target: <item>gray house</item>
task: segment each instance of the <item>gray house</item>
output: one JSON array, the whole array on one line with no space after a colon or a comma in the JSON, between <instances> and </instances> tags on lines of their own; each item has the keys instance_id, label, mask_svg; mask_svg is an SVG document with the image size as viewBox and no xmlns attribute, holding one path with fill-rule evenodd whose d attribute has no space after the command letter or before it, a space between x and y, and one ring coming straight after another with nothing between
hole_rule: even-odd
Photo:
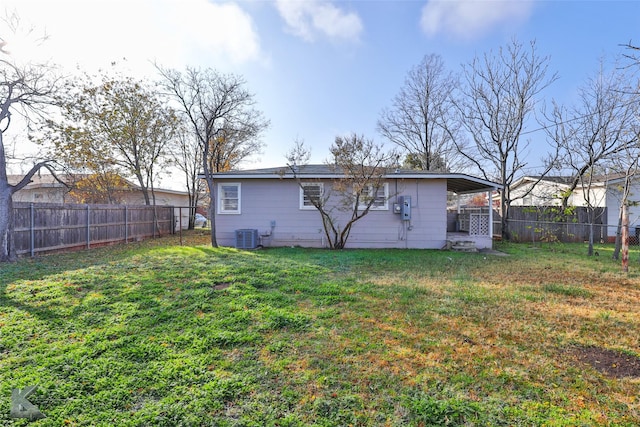
<instances>
[{"instance_id":1,"label":"gray house","mask_svg":"<svg viewBox=\"0 0 640 427\"><path fill-rule=\"evenodd\" d=\"M231 171L212 174L215 188L217 240L220 245L244 248L280 246L328 247L320 215L309 199L309 194L328 194L335 180L345 177L326 165L305 165L298 168L297 179L289 167ZM447 230L447 202L449 194L490 193L502 187L498 184L464 174L439 173L409 170L391 170L385 177L384 186L375 194L376 200L368 214L354 224L347 244L347 248L404 248L441 249L458 241L473 242L476 248L492 248L492 213L478 214L469 219L467 231Z\"/></svg>"}]
</instances>

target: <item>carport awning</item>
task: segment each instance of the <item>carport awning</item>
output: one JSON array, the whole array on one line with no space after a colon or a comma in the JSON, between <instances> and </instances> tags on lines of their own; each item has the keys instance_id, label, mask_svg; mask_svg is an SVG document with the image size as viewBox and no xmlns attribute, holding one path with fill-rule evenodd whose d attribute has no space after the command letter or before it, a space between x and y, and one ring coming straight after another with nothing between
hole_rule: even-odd
<instances>
[{"instance_id":1,"label":"carport awning","mask_svg":"<svg viewBox=\"0 0 640 427\"><path fill-rule=\"evenodd\" d=\"M459 194L494 191L503 187L495 183L468 176L463 176L461 177L451 177L447 178L447 190L454 193Z\"/></svg>"}]
</instances>

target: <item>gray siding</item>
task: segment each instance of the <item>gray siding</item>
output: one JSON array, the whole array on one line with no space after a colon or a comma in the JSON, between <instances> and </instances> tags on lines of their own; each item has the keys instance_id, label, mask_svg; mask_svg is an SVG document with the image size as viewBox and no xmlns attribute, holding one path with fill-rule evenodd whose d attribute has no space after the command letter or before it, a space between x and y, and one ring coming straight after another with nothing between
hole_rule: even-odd
<instances>
[{"instance_id":1,"label":"gray siding","mask_svg":"<svg viewBox=\"0 0 640 427\"><path fill-rule=\"evenodd\" d=\"M422 180L388 180L390 197L388 210L372 211L354 224L346 247L357 248L426 248L441 249L446 243L446 179ZM261 244L265 246L285 246L326 247L327 243L319 213L315 210L300 210L300 194L298 185L293 179L241 179L223 181L241 183L241 214L216 214L216 222L218 242L224 246L235 246L235 229L257 229L261 237ZM397 201L397 196L412 196L412 221L402 221L399 215L393 213L393 203ZM330 190L330 181L325 181L325 192Z\"/></svg>"}]
</instances>

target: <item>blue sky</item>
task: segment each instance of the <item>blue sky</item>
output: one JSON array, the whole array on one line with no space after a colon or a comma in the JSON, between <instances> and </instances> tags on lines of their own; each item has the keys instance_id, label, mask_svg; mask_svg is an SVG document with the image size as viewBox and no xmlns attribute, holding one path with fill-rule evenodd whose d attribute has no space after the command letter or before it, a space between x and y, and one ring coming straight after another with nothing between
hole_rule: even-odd
<instances>
[{"instance_id":1,"label":"blue sky","mask_svg":"<svg viewBox=\"0 0 640 427\"><path fill-rule=\"evenodd\" d=\"M296 138L304 140L312 149L312 162L323 162L335 137L355 132L382 142L375 128L381 109L391 106L392 99L402 86L407 72L427 54L440 54L449 69L456 71L475 57L507 45L513 37L525 44L535 38L540 56L550 56L550 71L558 73L559 79L543 94L547 103L553 98L564 104L572 102L576 89L598 70L600 58L605 58L610 64L626 50L619 45L630 42L640 44L640 1L495 1L487 0L465 1L358 1L256 1L154 0L101 1L0 0L6 9L15 10L24 23L47 32L49 39L36 50L31 50L28 41L16 39L12 53L26 58L47 57L71 71L76 65L88 71L116 62L127 72L141 76L155 76L151 61L179 69L189 66L210 67L244 76L261 109L271 121L271 127L264 136L265 151L244 166L248 168L282 165L285 154ZM544 145L542 131L526 135L532 140L531 165L535 165Z\"/></svg>"}]
</instances>

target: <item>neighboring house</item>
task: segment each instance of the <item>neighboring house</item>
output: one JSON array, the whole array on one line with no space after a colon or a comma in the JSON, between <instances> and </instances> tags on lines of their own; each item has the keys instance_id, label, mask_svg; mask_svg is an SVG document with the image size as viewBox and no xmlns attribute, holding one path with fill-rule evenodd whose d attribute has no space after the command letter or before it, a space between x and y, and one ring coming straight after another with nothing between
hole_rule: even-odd
<instances>
[{"instance_id":1,"label":"neighboring house","mask_svg":"<svg viewBox=\"0 0 640 427\"><path fill-rule=\"evenodd\" d=\"M614 241L617 230L617 225L619 221L625 177L613 177L606 182L607 191L606 196L607 215L608 233L608 241ZM627 211L630 229L629 236L636 236L636 242L638 242L640 235L640 177L634 177L631 181L628 198L628 207Z\"/></svg>"},{"instance_id":2,"label":"neighboring house","mask_svg":"<svg viewBox=\"0 0 640 427\"><path fill-rule=\"evenodd\" d=\"M557 206L561 205L563 196L569 189L572 177L566 176L546 176L542 178L538 176L525 176L514 182L510 187L510 196L512 200L511 206ZM600 179L593 182L589 194L589 201L591 206L596 207L605 207L606 193L606 184ZM588 206L586 194L581 185L578 185L576 189L571 193L568 199L568 206ZM499 195L494 197L497 197L499 201Z\"/></svg>"},{"instance_id":3,"label":"neighboring house","mask_svg":"<svg viewBox=\"0 0 640 427\"><path fill-rule=\"evenodd\" d=\"M25 187L13 195L13 202L40 203L52 203L59 204L76 202L69 195L70 188L61 183L49 174L36 174L32 178L30 183ZM181 221L183 229L188 228L188 219L189 213L188 209L180 209L180 207L188 207L189 203L189 198L187 192L178 191L166 189L154 189L156 201L156 205L171 206L176 206L176 210L177 226ZM130 184L131 190L121 193L122 204L129 205L144 205L145 203L143 194L136 185ZM22 179L22 175L10 175L8 178L10 184L15 184Z\"/></svg>"},{"instance_id":4,"label":"neighboring house","mask_svg":"<svg viewBox=\"0 0 640 427\"><path fill-rule=\"evenodd\" d=\"M249 247L262 246L285 246L328 247L320 214L308 198L309 192L328 195L334 179L345 178L326 165L307 165L298 167L298 178L307 191L302 191L292 171L287 167L232 171L211 174L215 184L216 224L218 243L224 246ZM439 173L408 170L392 170L386 176L385 183L369 213L355 223L347 242L347 248L421 248L440 249L447 246L448 241L465 239L474 241L477 248L492 248L492 213L473 217L469 232L452 234L447 232L447 192L459 194L490 192L502 187L498 184L464 174Z\"/></svg>"},{"instance_id":5,"label":"neighboring house","mask_svg":"<svg viewBox=\"0 0 640 427\"><path fill-rule=\"evenodd\" d=\"M12 198L14 202L41 203L65 203L65 198L69 190L66 186L54 179L52 175L48 174L37 174L32 177L31 181L26 187L15 193ZM14 185L18 183L23 177L23 175L8 175L9 184Z\"/></svg>"},{"instance_id":6,"label":"neighboring house","mask_svg":"<svg viewBox=\"0 0 640 427\"><path fill-rule=\"evenodd\" d=\"M515 182L511 187L512 198L519 197L528 192L523 198L518 198L513 201L512 206L559 206L562 199L562 193L569 189L570 177L566 176L559 176L545 177L538 182L540 178L535 176L526 176ZM606 208L606 217L602 221L607 230L606 235L608 241L613 241L616 235L625 178L623 174L614 174L595 178L591 185L590 200L592 207ZM640 177L633 177L628 198L628 211L631 236L640 236ZM568 206L585 207L587 203L584 190L579 184L568 199Z\"/></svg>"}]
</instances>

